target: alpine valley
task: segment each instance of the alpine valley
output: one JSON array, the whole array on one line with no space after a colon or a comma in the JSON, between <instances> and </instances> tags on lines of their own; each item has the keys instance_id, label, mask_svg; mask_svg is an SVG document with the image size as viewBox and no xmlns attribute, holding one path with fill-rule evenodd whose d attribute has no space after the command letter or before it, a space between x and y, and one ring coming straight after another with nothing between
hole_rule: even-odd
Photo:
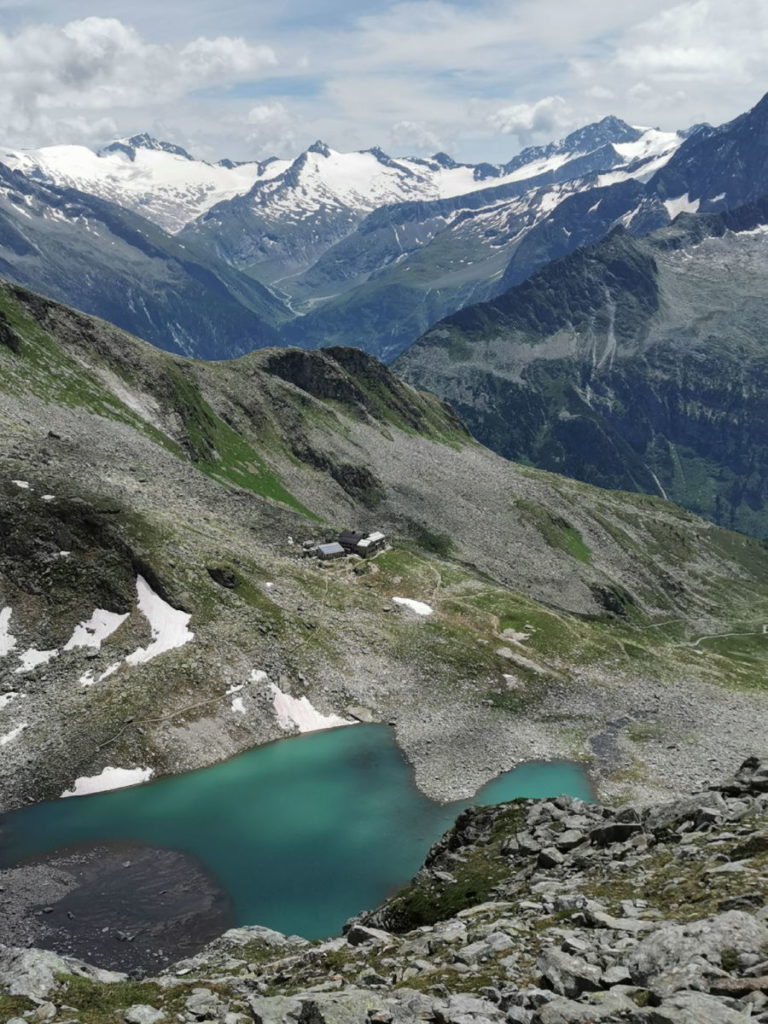
<instances>
[{"instance_id":1,"label":"alpine valley","mask_svg":"<svg viewBox=\"0 0 768 1024\"><path fill-rule=\"evenodd\" d=\"M143 133L95 151L77 145L0 151L0 932L0 1017L12 1024L591 1024L734 1024L768 1020L766 684L768 533L768 97L733 123L674 132L634 127L612 116L499 165L336 151L319 141L295 159L207 162ZM369 867L398 863L400 835L452 800L464 809L412 880L397 878L334 939L285 936L253 919L230 931L228 895L194 852L206 842L228 857L246 831L271 843L291 811L306 825L302 880L322 905L320 824L328 779L311 743L296 764L307 803L296 809L275 775L274 816L255 814L243 784L243 821L216 819L230 805L215 788L239 771L234 755L267 752L278 765L300 733L330 730L346 753L344 805L333 885L352 890ZM469 808L516 767L568 780L569 796L519 800ZM54 829L72 807L117 796L110 835ZM413 800L364 787L377 765L375 747ZM153 844L141 845L127 825L147 791ZM201 835L174 840L171 793ZM248 859L233 860L252 888L275 883ZM366 824L389 813L387 835ZM129 794L87 794L143 783Z\"/></svg>"}]
</instances>

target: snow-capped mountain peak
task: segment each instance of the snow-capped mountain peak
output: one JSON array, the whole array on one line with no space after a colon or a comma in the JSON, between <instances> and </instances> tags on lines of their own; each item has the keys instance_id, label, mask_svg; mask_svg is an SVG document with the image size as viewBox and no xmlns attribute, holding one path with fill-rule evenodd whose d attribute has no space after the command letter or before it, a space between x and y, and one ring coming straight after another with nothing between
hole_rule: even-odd
<instances>
[{"instance_id":1,"label":"snow-capped mountain peak","mask_svg":"<svg viewBox=\"0 0 768 1024\"><path fill-rule=\"evenodd\" d=\"M97 155L102 156L110 153L121 152L128 156L131 161L135 161L137 149L168 153L185 159L194 162L194 158L184 149L176 144L158 140L147 133L142 133L131 137L116 140L110 144L98 151Z\"/></svg>"},{"instance_id":2,"label":"snow-capped mountain peak","mask_svg":"<svg viewBox=\"0 0 768 1024\"><path fill-rule=\"evenodd\" d=\"M287 161L236 163L230 161L215 165L196 159L176 145L159 141L146 134L116 141L97 152L83 146L72 145L50 146L35 150L11 150L0 148L0 162L36 180L93 194L133 210L171 232L177 232L217 203L248 192L256 181L282 172L288 165Z\"/></svg>"}]
</instances>

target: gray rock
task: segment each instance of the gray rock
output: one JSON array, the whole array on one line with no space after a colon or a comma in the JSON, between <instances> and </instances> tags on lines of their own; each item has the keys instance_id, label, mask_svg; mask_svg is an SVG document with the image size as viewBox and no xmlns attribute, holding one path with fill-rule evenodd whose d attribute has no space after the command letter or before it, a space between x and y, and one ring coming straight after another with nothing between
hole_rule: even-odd
<instances>
[{"instance_id":1,"label":"gray rock","mask_svg":"<svg viewBox=\"0 0 768 1024\"><path fill-rule=\"evenodd\" d=\"M58 986L57 976L63 974L74 974L103 982L123 981L127 978L125 974L102 970L69 957L61 957L49 951L4 946L0 946L0 989L11 995L24 996L38 1003L46 1001L48 997Z\"/></svg>"},{"instance_id":2,"label":"gray rock","mask_svg":"<svg viewBox=\"0 0 768 1024\"><path fill-rule=\"evenodd\" d=\"M586 836L582 831L575 829L567 829L556 838L556 845L559 850L567 852L574 848L586 840Z\"/></svg>"},{"instance_id":3,"label":"gray rock","mask_svg":"<svg viewBox=\"0 0 768 1024\"><path fill-rule=\"evenodd\" d=\"M533 1015L532 1024L592 1024L612 1017L615 1012L611 1009L603 1011L591 1005L560 997L553 1000L541 1008Z\"/></svg>"},{"instance_id":4,"label":"gray rock","mask_svg":"<svg viewBox=\"0 0 768 1024\"><path fill-rule=\"evenodd\" d=\"M674 994L657 1007L637 1012L633 1020L639 1024L743 1024L748 1018L742 1013L728 1007L717 998L701 992L686 991Z\"/></svg>"},{"instance_id":5,"label":"gray rock","mask_svg":"<svg viewBox=\"0 0 768 1024\"><path fill-rule=\"evenodd\" d=\"M650 809L645 816L644 824L649 831L660 832L671 829L685 821L693 821L702 812L706 810L716 810L722 818L727 810L727 805L719 792L712 792L696 794L671 803Z\"/></svg>"},{"instance_id":6,"label":"gray rock","mask_svg":"<svg viewBox=\"0 0 768 1024\"><path fill-rule=\"evenodd\" d=\"M641 941L625 962L634 983L652 987L660 993L669 994L683 987L690 987L694 980L704 974L707 961L719 968L722 954L725 950L737 949L741 952L758 952L768 944L768 928L749 914L739 911L729 911L714 918L694 922L687 925L663 925Z\"/></svg>"},{"instance_id":7,"label":"gray rock","mask_svg":"<svg viewBox=\"0 0 768 1024\"><path fill-rule=\"evenodd\" d=\"M57 1009L54 1003L50 1002L44 1002L38 1006L32 1015L31 1019L38 1024L42 1024L53 1019L57 1016Z\"/></svg>"},{"instance_id":8,"label":"gray rock","mask_svg":"<svg viewBox=\"0 0 768 1024\"><path fill-rule=\"evenodd\" d=\"M395 1021L399 1024L416 1019L421 1008L421 1001L417 1001L418 1011L412 1012L409 1005L411 1000L407 992L402 992L404 1005L400 1014L398 1006L385 1004L382 997L369 989L363 990L349 988L345 992L331 993L314 993L311 999L306 996L291 996L251 997L249 1001L255 1024L295 1024L298 1020L305 1024L364 1024L375 1019L374 1015L379 1014L379 1021Z\"/></svg>"},{"instance_id":9,"label":"gray rock","mask_svg":"<svg viewBox=\"0 0 768 1024\"><path fill-rule=\"evenodd\" d=\"M348 943L353 946L358 946L372 944L385 944L394 942L392 934L383 930L358 924L354 924L347 932L345 937Z\"/></svg>"},{"instance_id":10,"label":"gray rock","mask_svg":"<svg viewBox=\"0 0 768 1024\"><path fill-rule=\"evenodd\" d=\"M514 944L509 935L504 932L497 931L489 934L486 938L471 944L456 952L455 959L460 963L471 965L510 949Z\"/></svg>"},{"instance_id":11,"label":"gray rock","mask_svg":"<svg viewBox=\"0 0 768 1024\"><path fill-rule=\"evenodd\" d=\"M228 1008L221 998L209 989L205 988L195 988L191 996L184 1002L188 1013L199 1020L216 1019L222 1017Z\"/></svg>"},{"instance_id":12,"label":"gray rock","mask_svg":"<svg viewBox=\"0 0 768 1024\"><path fill-rule=\"evenodd\" d=\"M124 1016L124 1021L128 1024L156 1024L167 1016L164 1012L145 1004L135 1004L125 1011Z\"/></svg>"},{"instance_id":13,"label":"gray rock","mask_svg":"<svg viewBox=\"0 0 768 1024\"><path fill-rule=\"evenodd\" d=\"M586 911L587 920L594 926L637 934L646 931L654 931L658 927L655 922L634 918L616 918L601 910L594 910L589 907Z\"/></svg>"},{"instance_id":14,"label":"gray rock","mask_svg":"<svg viewBox=\"0 0 768 1024\"><path fill-rule=\"evenodd\" d=\"M505 1014L498 1009L493 1003L474 995L460 993L451 995L445 1003L435 1004L433 1011L434 1021L438 1024L482 1024L486 1021L491 1022L501 1022L505 1020Z\"/></svg>"},{"instance_id":15,"label":"gray rock","mask_svg":"<svg viewBox=\"0 0 768 1024\"><path fill-rule=\"evenodd\" d=\"M538 859L539 866L545 868L553 868L563 863L564 859L563 855L555 846L544 848L539 854Z\"/></svg>"},{"instance_id":16,"label":"gray rock","mask_svg":"<svg viewBox=\"0 0 768 1024\"><path fill-rule=\"evenodd\" d=\"M508 1009L506 1019L509 1024L531 1024L533 1017L533 1011L527 1010L521 1007L512 1006Z\"/></svg>"},{"instance_id":17,"label":"gray rock","mask_svg":"<svg viewBox=\"0 0 768 1024\"><path fill-rule=\"evenodd\" d=\"M551 949L545 951L538 960L537 966L543 978L558 995L572 997L599 987L602 975L601 969L579 958L557 950Z\"/></svg>"},{"instance_id":18,"label":"gray rock","mask_svg":"<svg viewBox=\"0 0 768 1024\"><path fill-rule=\"evenodd\" d=\"M622 985L630 981L631 977L627 968L621 965L617 965L607 969L603 974L602 979L602 984L606 986Z\"/></svg>"}]
</instances>

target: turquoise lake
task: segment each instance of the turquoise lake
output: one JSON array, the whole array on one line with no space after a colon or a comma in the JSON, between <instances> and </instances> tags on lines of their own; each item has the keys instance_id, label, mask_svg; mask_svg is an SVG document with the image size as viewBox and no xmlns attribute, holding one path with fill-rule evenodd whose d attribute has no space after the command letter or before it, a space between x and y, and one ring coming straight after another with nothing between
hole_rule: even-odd
<instances>
[{"instance_id":1,"label":"turquoise lake","mask_svg":"<svg viewBox=\"0 0 768 1024\"><path fill-rule=\"evenodd\" d=\"M466 801L439 805L417 790L411 769L386 725L364 725L310 734L262 746L214 767L128 789L30 806L2 817L1 867L67 846L105 841L130 841L182 851L195 856L231 897L237 923L262 925L314 939L339 933L345 919L381 901L416 873L427 851L465 807L475 804L496 804L518 797L547 797L566 794L590 800L594 793L584 769L571 762L527 763L499 777Z\"/></svg>"}]
</instances>

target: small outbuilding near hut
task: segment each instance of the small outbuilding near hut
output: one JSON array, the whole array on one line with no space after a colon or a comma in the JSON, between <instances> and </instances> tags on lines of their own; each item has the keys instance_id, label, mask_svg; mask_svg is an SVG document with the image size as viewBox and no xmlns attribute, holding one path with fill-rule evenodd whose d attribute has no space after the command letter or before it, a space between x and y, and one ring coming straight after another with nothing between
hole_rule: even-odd
<instances>
[{"instance_id":1,"label":"small outbuilding near hut","mask_svg":"<svg viewBox=\"0 0 768 1024\"><path fill-rule=\"evenodd\" d=\"M344 548L337 542L322 544L317 547L317 554L318 558L324 561L333 560L344 557L346 553Z\"/></svg>"}]
</instances>

